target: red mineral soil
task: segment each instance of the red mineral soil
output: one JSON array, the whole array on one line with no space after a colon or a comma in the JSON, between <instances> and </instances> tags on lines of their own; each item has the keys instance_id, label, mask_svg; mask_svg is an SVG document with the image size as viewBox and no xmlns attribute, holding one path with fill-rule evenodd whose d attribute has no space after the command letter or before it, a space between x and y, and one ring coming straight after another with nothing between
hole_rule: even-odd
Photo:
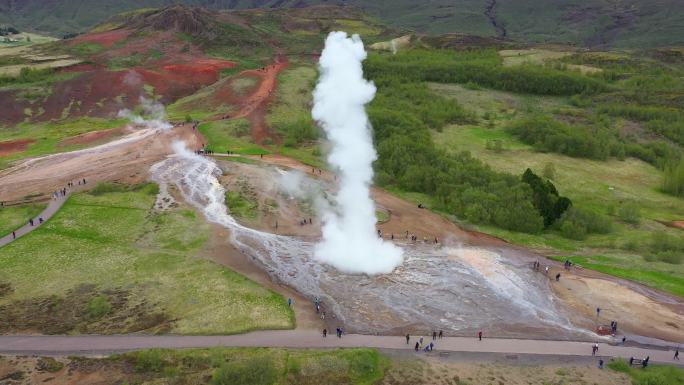
<instances>
[{"instance_id":1,"label":"red mineral soil","mask_svg":"<svg viewBox=\"0 0 684 385\"><path fill-rule=\"evenodd\" d=\"M11 154L24 151L28 145L35 142L35 139L17 139L19 140L6 141L0 142L0 157L5 156L11 155Z\"/></svg>"},{"instance_id":2,"label":"red mineral soil","mask_svg":"<svg viewBox=\"0 0 684 385\"><path fill-rule=\"evenodd\" d=\"M122 127L118 128L115 128L104 130L90 132L82 134L67 138L59 142L58 146L62 147L66 146L77 145L83 145L92 144L106 140L116 136L120 136L126 133L126 129Z\"/></svg>"},{"instance_id":3,"label":"red mineral soil","mask_svg":"<svg viewBox=\"0 0 684 385\"><path fill-rule=\"evenodd\" d=\"M260 144L267 138L276 142L278 138L267 128L265 120L266 110L277 85L277 74L288 66L287 58L283 55L278 55L271 64L259 69L243 71L228 80L217 84L215 91L210 95L194 101L187 107L194 108L202 108L208 105L212 106L229 105L236 106L237 110L229 115L229 119L247 119L250 123L252 140L256 143ZM232 87L232 80L242 78L253 78L257 83L243 93L237 94ZM224 118L226 116L218 115L212 118L215 120Z\"/></svg>"},{"instance_id":4,"label":"red mineral soil","mask_svg":"<svg viewBox=\"0 0 684 385\"><path fill-rule=\"evenodd\" d=\"M671 224L672 227L677 228L681 230L684 230L684 220L681 220L677 221L672 221Z\"/></svg>"},{"instance_id":5,"label":"red mineral soil","mask_svg":"<svg viewBox=\"0 0 684 385\"><path fill-rule=\"evenodd\" d=\"M69 43L73 45L84 43L95 43L100 45L105 48L109 48L115 43L124 39L129 36L131 32L130 30L122 29L117 29L117 30L80 35L74 38Z\"/></svg>"}]
</instances>

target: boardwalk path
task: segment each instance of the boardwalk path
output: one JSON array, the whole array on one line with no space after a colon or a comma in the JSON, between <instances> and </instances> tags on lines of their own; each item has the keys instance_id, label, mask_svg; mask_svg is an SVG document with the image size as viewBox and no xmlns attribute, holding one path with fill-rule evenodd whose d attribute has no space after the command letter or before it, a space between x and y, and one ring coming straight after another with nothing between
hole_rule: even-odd
<instances>
[{"instance_id":1,"label":"boardwalk path","mask_svg":"<svg viewBox=\"0 0 684 385\"><path fill-rule=\"evenodd\" d=\"M238 335L222 336L173 336L169 335L157 336L133 335L99 336L0 336L0 353L22 355L99 355L148 348L202 348L222 346L231 347L265 347L310 348L365 347L389 349L411 349L417 340L415 336L411 338L411 342L408 346L403 336L394 336L346 335L339 340L333 333L325 339L316 331L287 330L289 331L261 331ZM449 337L435 341L435 352L472 352L572 356L591 356L592 343L582 342L486 338L479 342L476 338ZM603 357L644 358L649 355L652 362L673 363L673 351L667 351L634 347L599 344L599 356ZM426 337L425 342L429 343L430 339Z\"/></svg>"},{"instance_id":2,"label":"boardwalk path","mask_svg":"<svg viewBox=\"0 0 684 385\"><path fill-rule=\"evenodd\" d=\"M34 219L34 226L32 226L28 223L15 231L16 237L17 239L39 227L40 223L39 218L43 218L45 222L56 213L66 201L71 193L71 191L67 189L67 195L54 198L50 200L47 207L39 214ZM12 233L10 233L0 238L0 248L8 244L14 240Z\"/></svg>"}]
</instances>

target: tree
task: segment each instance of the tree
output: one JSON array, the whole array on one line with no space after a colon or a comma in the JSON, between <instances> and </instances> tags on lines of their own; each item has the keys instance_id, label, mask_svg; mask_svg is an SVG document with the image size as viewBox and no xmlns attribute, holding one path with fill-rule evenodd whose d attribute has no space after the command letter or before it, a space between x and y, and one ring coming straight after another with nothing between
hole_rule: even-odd
<instances>
[{"instance_id":1,"label":"tree","mask_svg":"<svg viewBox=\"0 0 684 385\"><path fill-rule=\"evenodd\" d=\"M522 181L526 183L531 187L533 195L533 205L544 219L544 227L547 228L555 222L572 204L570 199L560 196L554 185L549 180L545 181L534 173L529 168L522 174Z\"/></svg>"}]
</instances>

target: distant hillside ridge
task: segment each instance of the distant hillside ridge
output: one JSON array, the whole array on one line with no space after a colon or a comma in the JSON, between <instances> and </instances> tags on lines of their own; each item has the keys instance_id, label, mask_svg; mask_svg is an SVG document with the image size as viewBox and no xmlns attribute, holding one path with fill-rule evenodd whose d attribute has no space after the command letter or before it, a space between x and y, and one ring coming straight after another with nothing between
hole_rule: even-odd
<instances>
[{"instance_id":1,"label":"distant hillside ridge","mask_svg":"<svg viewBox=\"0 0 684 385\"><path fill-rule=\"evenodd\" d=\"M103 0L88 2L73 0L0 0L0 24L10 24L20 29L59 36L66 34L84 32L116 14L145 7L160 8L178 3L210 9L299 8L317 4L358 6L370 14L395 27L435 35L450 33L464 33L472 35L507 38L537 43L560 43L591 47L643 48L684 45L684 7L681 0L561 0L434 0L426 1L404 0Z\"/></svg>"}]
</instances>

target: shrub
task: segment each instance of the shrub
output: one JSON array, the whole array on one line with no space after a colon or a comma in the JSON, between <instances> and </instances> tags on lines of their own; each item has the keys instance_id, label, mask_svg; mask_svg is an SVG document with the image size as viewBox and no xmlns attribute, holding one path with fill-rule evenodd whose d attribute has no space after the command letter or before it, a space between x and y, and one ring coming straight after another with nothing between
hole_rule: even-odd
<instances>
[{"instance_id":1,"label":"shrub","mask_svg":"<svg viewBox=\"0 0 684 385\"><path fill-rule=\"evenodd\" d=\"M86 309L89 317L96 319L100 318L107 314L111 311L111 306L106 296L101 295L93 298L87 303Z\"/></svg>"},{"instance_id":2,"label":"shrub","mask_svg":"<svg viewBox=\"0 0 684 385\"><path fill-rule=\"evenodd\" d=\"M617 213L618 217L623 221L630 224L637 225L640 223L641 218L640 209L638 205L630 202L631 203L626 203L622 205L618 208Z\"/></svg>"},{"instance_id":3,"label":"shrub","mask_svg":"<svg viewBox=\"0 0 684 385\"><path fill-rule=\"evenodd\" d=\"M578 240L582 240L586 238L587 232L586 228L581 223L570 221L565 221L561 224L560 229L562 236L569 239Z\"/></svg>"},{"instance_id":4,"label":"shrub","mask_svg":"<svg viewBox=\"0 0 684 385\"><path fill-rule=\"evenodd\" d=\"M677 196L684 197L684 156L682 156L678 163L673 163L669 164L665 167L662 186L662 190L667 193Z\"/></svg>"},{"instance_id":5,"label":"shrub","mask_svg":"<svg viewBox=\"0 0 684 385\"><path fill-rule=\"evenodd\" d=\"M242 361L233 361L222 364L219 368L214 370L211 382L214 385L232 385L236 384L247 385L269 385L273 384L277 381L278 375L273 360L267 357L255 357Z\"/></svg>"},{"instance_id":6,"label":"shrub","mask_svg":"<svg viewBox=\"0 0 684 385\"><path fill-rule=\"evenodd\" d=\"M163 350L159 349L147 349L149 350L144 350L134 353L134 366L136 371L141 372L161 372L165 365L166 364L164 358L165 355Z\"/></svg>"},{"instance_id":7,"label":"shrub","mask_svg":"<svg viewBox=\"0 0 684 385\"><path fill-rule=\"evenodd\" d=\"M542 174L545 178L551 180L555 179L556 174L556 170L554 164L549 162L544 165L544 168Z\"/></svg>"}]
</instances>

